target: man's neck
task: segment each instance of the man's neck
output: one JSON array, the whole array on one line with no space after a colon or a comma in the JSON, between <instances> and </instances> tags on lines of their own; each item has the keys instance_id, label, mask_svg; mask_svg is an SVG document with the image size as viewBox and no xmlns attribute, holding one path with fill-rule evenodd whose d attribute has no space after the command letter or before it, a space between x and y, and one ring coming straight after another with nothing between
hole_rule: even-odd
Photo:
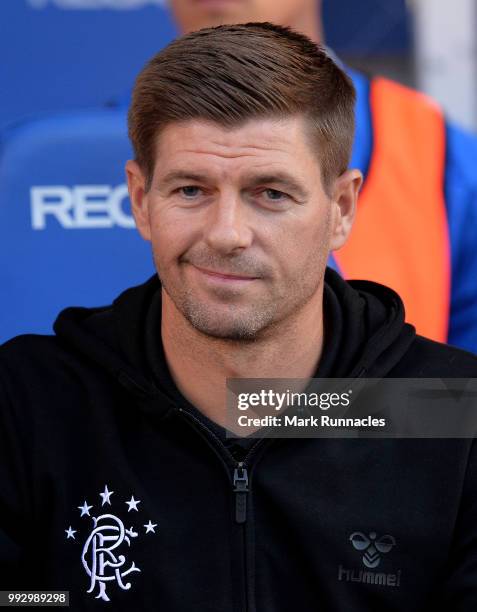
<instances>
[{"instance_id":1,"label":"man's neck","mask_svg":"<svg viewBox=\"0 0 477 612\"><path fill-rule=\"evenodd\" d=\"M178 310L163 289L162 316L162 339L166 360L173 380L184 397L210 419L223 426L225 422L225 384L227 378L311 378L315 374L321 355L323 343L323 326L322 297L309 304L292 320L277 326L269 337L251 342L231 341L209 337L194 329Z\"/></svg>"}]
</instances>

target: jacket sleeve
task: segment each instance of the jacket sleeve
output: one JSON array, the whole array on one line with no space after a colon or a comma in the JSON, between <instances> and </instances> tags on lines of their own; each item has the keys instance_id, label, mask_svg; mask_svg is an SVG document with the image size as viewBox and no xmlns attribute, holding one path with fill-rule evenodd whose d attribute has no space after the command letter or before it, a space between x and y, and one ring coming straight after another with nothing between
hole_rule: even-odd
<instances>
[{"instance_id":1,"label":"jacket sleeve","mask_svg":"<svg viewBox=\"0 0 477 612\"><path fill-rule=\"evenodd\" d=\"M28 510L30 506L28 500L31 493L25 461L28 443L27 438L27 432L22 430L20 415L15 413L15 408L5 382L5 377L0 362L0 590L8 590L27 586L22 579L22 562L26 547L26 542L32 537L33 521Z\"/></svg>"},{"instance_id":2,"label":"jacket sleeve","mask_svg":"<svg viewBox=\"0 0 477 612\"><path fill-rule=\"evenodd\" d=\"M477 353L477 256L476 252L477 234L477 137L451 124L446 124L446 144L445 193L450 241L452 278L450 323L448 338L448 343Z\"/></svg>"},{"instance_id":3,"label":"jacket sleeve","mask_svg":"<svg viewBox=\"0 0 477 612\"><path fill-rule=\"evenodd\" d=\"M472 444L465 476L461 503L456 523L452 547L445 573L445 578L443 582L443 592L438 594L435 610L452 610L452 612L474 612L477 608L477 443L474 439Z\"/></svg>"}]
</instances>

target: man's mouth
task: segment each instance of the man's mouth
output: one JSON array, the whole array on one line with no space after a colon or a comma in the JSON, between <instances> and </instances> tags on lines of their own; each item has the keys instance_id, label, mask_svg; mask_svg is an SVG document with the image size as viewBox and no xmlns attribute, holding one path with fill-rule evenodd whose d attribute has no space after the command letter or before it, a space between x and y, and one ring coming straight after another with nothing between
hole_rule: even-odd
<instances>
[{"instance_id":1,"label":"man's mouth","mask_svg":"<svg viewBox=\"0 0 477 612\"><path fill-rule=\"evenodd\" d=\"M222 282L239 283L243 283L250 282L255 280L259 277L241 275L224 271L211 270L203 268L193 265L193 267L203 275L213 281Z\"/></svg>"}]
</instances>

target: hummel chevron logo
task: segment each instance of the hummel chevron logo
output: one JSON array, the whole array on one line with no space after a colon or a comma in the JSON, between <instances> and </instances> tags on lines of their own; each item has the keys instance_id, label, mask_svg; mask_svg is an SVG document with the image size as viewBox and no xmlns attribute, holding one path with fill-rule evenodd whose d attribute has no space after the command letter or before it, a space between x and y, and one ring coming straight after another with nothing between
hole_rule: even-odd
<instances>
[{"instance_id":1,"label":"hummel chevron logo","mask_svg":"<svg viewBox=\"0 0 477 612\"><path fill-rule=\"evenodd\" d=\"M362 557L362 561L365 566L372 569L377 567L380 563L382 554L389 553L396 544L396 541L394 537L390 535L381 536L378 540L376 532L371 532L368 537L361 532L354 532L349 538L354 548L359 551L365 551Z\"/></svg>"},{"instance_id":2,"label":"hummel chevron logo","mask_svg":"<svg viewBox=\"0 0 477 612\"><path fill-rule=\"evenodd\" d=\"M365 567L370 569L347 567L340 564L338 568L338 581L348 583L362 583L370 585L374 585L378 588L389 587L399 588L401 584L401 569L394 569L393 573L388 573L381 571L370 571L379 566L383 554L389 553L396 544L394 536L388 534L378 537L376 532L371 532L367 535L362 532L354 532L350 535L349 540L354 548L362 553L361 560Z\"/></svg>"}]
</instances>

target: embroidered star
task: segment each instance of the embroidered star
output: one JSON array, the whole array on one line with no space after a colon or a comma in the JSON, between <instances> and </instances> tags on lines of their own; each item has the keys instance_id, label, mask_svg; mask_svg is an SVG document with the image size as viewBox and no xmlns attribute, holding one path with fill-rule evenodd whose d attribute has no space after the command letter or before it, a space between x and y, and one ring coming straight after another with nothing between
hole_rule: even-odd
<instances>
[{"instance_id":1,"label":"embroidered star","mask_svg":"<svg viewBox=\"0 0 477 612\"><path fill-rule=\"evenodd\" d=\"M90 516L89 511L93 506L91 505L87 505L87 504L86 500L83 505L84 506L78 506L78 509L81 510L81 517L85 515L86 515Z\"/></svg>"},{"instance_id":2,"label":"embroidered star","mask_svg":"<svg viewBox=\"0 0 477 612\"><path fill-rule=\"evenodd\" d=\"M134 510L138 511L137 505L142 502L139 501L141 500L136 500L135 501L134 496L132 496L130 501L128 501L124 502L128 505L128 512L132 510Z\"/></svg>"},{"instance_id":3,"label":"embroidered star","mask_svg":"<svg viewBox=\"0 0 477 612\"><path fill-rule=\"evenodd\" d=\"M111 505L110 498L110 496L115 492L113 491L109 492L107 485L105 485L104 492L99 494L102 498L102 505L103 507L106 503L110 505Z\"/></svg>"},{"instance_id":4,"label":"embroidered star","mask_svg":"<svg viewBox=\"0 0 477 612\"><path fill-rule=\"evenodd\" d=\"M144 526L146 529L146 534L150 532L155 533L155 529L157 526L157 524L153 524L150 519L147 525L146 523Z\"/></svg>"},{"instance_id":5,"label":"embroidered star","mask_svg":"<svg viewBox=\"0 0 477 612\"><path fill-rule=\"evenodd\" d=\"M69 527L65 532L67 535L67 539L71 538L74 539L75 539L74 533L75 534L77 530L72 530L71 526L69 526Z\"/></svg>"}]
</instances>

